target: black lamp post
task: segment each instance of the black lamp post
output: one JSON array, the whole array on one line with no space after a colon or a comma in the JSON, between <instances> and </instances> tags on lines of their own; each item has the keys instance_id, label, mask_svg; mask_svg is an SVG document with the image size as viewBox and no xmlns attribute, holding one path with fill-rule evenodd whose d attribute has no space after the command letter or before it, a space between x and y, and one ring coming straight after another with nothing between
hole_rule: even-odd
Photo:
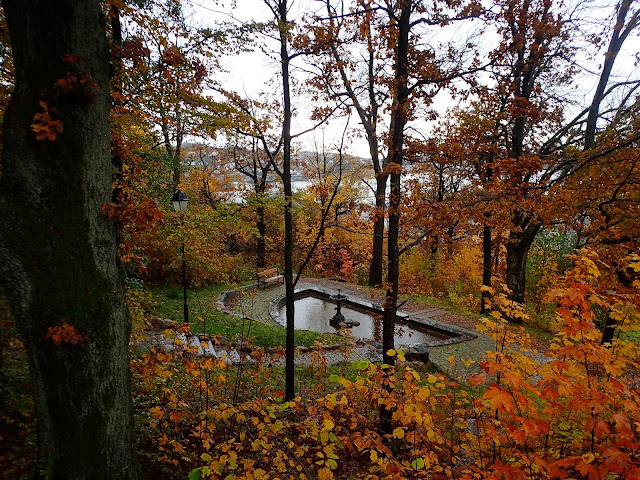
<instances>
[{"instance_id":1,"label":"black lamp post","mask_svg":"<svg viewBox=\"0 0 640 480\"><path fill-rule=\"evenodd\" d=\"M187 209L188 203L188 199L186 195L179 187L172 197L173 208L175 212L181 212L180 216L182 227L184 227L184 213ZM188 323L188 312L187 295L186 272L184 240L184 231L182 231L181 236L182 269L184 301L184 323Z\"/></svg>"}]
</instances>

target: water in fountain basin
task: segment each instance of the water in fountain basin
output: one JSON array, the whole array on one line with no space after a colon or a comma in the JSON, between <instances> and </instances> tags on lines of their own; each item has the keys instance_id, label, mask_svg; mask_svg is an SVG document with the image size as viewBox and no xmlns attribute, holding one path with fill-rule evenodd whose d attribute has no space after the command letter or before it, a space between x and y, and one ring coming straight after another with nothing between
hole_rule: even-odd
<instances>
[{"instance_id":1,"label":"water in fountain basin","mask_svg":"<svg viewBox=\"0 0 640 480\"><path fill-rule=\"evenodd\" d=\"M296 329L310 330L323 333L335 333L336 329L330 325L329 321L336 313L336 304L309 296L295 300L295 315L294 320ZM361 324L348 329L355 338L380 342L382 338L382 316L362 312L346 307L343 302L341 311L347 321L355 321ZM400 322L396 322L395 345L422 344L442 339L442 336L433 335L410 327ZM286 307L282 306L280 313L284 319Z\"/></svg>"}]
</instances>

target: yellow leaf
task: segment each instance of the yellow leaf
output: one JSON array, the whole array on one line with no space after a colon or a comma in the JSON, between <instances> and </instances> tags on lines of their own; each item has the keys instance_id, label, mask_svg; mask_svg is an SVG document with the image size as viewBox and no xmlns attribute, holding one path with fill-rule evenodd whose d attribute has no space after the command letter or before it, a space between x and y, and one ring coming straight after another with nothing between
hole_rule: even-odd
<instances>
[{"instance_id":1,"label":"yellow leaf","mask_svg":"<svg viewBox=\"0 0 640 480\"><path fill-rule=\"evenodd\" d=\"M378 456L377 451L373 450L371 450L370 454L370 458L372 462L377 463L378 459Z\"/></svg>"},{"instance_id":2,"label":"yellow leaf","mask_svg":"<svg viewBox=\"0 0 640 480\"><path fill-rule=\"evenodd\" d=\"M159 407L155 406L157 407L154 407L149 410L152 416L152 418L157 419L158 419L162 418L164 414L164 410L163 410Z\"/></svg>"},{"instance_id":3,"label":"yellow leaf","mask_svg":"<svg viewBox=\"0 0 640 480\"><path fill-rule=\"evenodd\" d=\"M416 396L417 401L423 401L430 396L430 392L429 388L425 387L421 387Z\"/></svg>"},{"instance_id":4,"label":"yellow leaf","mask_svg":"<svg viewBox=\"0 0 640 480\"><path fill-rule=\"evenodd\" d=\"M480 292L487 292L491 294L491 295L495 295L495 289L494 289L491 287L484 285L482 285L480 290L482 291Z\"/></svg>"},{"instance_id":5,"label":"yellow leaf","mask_svg":"<svg viewBox=\"0 0 640 480\"><path fill-rule=\"evenodd\" d=\"M329 468L323 467L318 472L318 480L327 480L333 478L333 474Z\"/></svg>"},{"instance_id":6,"label":"yellow leaf","mask_svg":"<svg viewBox=\"0 0 640 480\"><path fill-rule=\"evenodd\" d=\"M323 423L322 431L328 431L333 429L335 425L331 420L327 419L325 419Z\"/></svg>"},{"instance_id":7,"label":"yellow leaf","mask_svg":"<svg viewBox=\"0 0 640 480\"><path fill-rule=\"evenodd\" d=\"M387 352L387 355L393 357L391 356L395 356L397 352L393 349L389 349Z\"/></svg>"},{"instance_id":8,"label":"yellow leaf","mask_svg":"<svg viewBox=\"0 0 640 480\"><path fill-rule=\"evenodd\" d=\"M393 437L399 439L400 439L404 438L405 434L405 432L403 428L399 427L393 430Z\"/></svg>"}]
</instances>

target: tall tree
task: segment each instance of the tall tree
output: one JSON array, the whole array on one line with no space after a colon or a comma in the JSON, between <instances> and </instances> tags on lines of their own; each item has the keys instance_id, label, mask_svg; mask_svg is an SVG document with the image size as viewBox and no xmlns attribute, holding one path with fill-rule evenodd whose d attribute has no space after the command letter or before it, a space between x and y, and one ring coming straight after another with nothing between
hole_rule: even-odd
<instances>
[{"instance_id":1,"label":"tall tree","mask_svg":"<svg viewBox=\"0 0 640 480\"><path fill-rule=\"evenodd\" d=\"M411 28L411 15L413 7L411 0L399 3L399 11L388 10L389 18L395 25L397 29L393 45L395 63L394 67L395 85L392 97L391 121L389 130L388 163L390 174L389 218L388 237L388 286L384 307L383 330L383 363L393 365L394 357L388 353L394 347L394 336L395 318L397 310L399 271L399 250L398 239L400 223L400 205L401 195L400 186L403 160L404 130L407 120L409 100L408 70L409 66L409 36Z\"/></svg>"},{"instance_id":2,"label":"tall tree","mask_svg":"<svg viewBox=\"0 0 640 480\"><path fill-rule=\"evenodd\" d=\"M461 51L454 41L441 56L435 44L421 43L418 39L430 29L439 29L459 20L472 18L478 15L479 5L473 1L451 5L445 2L437 2L433 5L417 0L402 0L397 2L385 2L374 7L381 12L380 27L386 30L386 48L393 61L392 73L387 78L391 101L386 167L390 181L390 190L388 202L388 224L387 259L388 265L386 298L384 306L383 335L384 362L393 365L393 357L386 353L394 347L394 330L399 290L399 261L401 253L412 247L415 241L400 246L401 209L402 201L401 179L404 160L407 155L405 130L410 121L415 119L418 108L430 113L428 109L437 93L453 79L480 69L476 64L465 65L469 59L462 53L470 50L466 41Z\"/></svg>"},{"instance_id":3,"label":"tall tree","mask_svg":"<svg viewBox=\"0 0 640 480\"><path fill-rule=\"evenodd\" d=\"M602 116L601 105L605 97L622 85L610 85L611 69L625 39L638 24L638 13L630 9L631 2L624 0L617 5L614 25L609 30L610 39L591 105L572 120L564 120L563 115L566 104L560 88L571 83L575 67L573 62L577 38L576 24L565 19L573 17L565 6L546 1L533 0L503 2L497 17L504 43L493 53L504 58L502 73L498 73L497 80L498 89L507 96L507 111L510 115L508 135L503 139L509 155L499 160L494 170L501 172L508 200L511 204L509 234L506 246L506 280L511 299L523 304L525 299L526 265L528 252L537 234L553 210L544 206L550 198L544 194L555 185L561 185L565 179L582 168L583 162L576 159L576 154L566 152L566 147L575 143L575 131L580 132L579 126L585 125L584 144L587 150L595 145L595 125ZM623 83L634 83L637 89L637 80Z\"/></svg>"},{"instance_id":4,"label":"tall tree","mask_svg":"<svg viewBox=\"0 0 640 480\"><path fill-rule=\"evenodd\" d=\"M456 54L456 48L452 45L443 57L438 56L433 45L421 44L418 39L420 27L442 27L457 19L473 17L477 12L477 5L473 2L451 6L442 2L429 5L419 0L400 0L396 2L386 2L375 7L382 12L382 25L387 31L387 48L393 60L392 72L388 79L391 102L389 132L387 142L387 169L390 181L390 190L388 202L388 226L387 255L388 269L383 321L383 362L392 366L395 360L393 356L395 319L397 312L399 289L399 263L401 253L410 248L410 244L400 247L400 237L402 196L401 181L405 156L405 130L418 105L429 106L437 92L453 78L461 75L460 63L463 57ZM380 413L382 432L391 433L391 412L386 408L382 408Z\"/></svg>"},{"instance_id":5,"label":"tall tree","mask_svg":"<svg viewBox=\"0 0 640 480\"><path fill-rule=\"evenodd\" d=\"M270 10L277 29L277 38L279 45L279 55L282 92L282 120L281 135L276 148L271 151L266 144L266 139L265 135L260 135L263 146L268 154L276 172L282 178L284 191L284 221L285 225L284 264L286 319L285 374L285 398L291 400L295 395L294 367L295 345L294 320L294 292L295 286L319 241L323 227L319 230L317 238L294 278L294 234L293 205L291 175L291 152L293 136L291 130L293 111L291 95L291 78L290 71L291 61L304 52L292 52L292 34L294 27L294 22L290 20L288 14L292 4L289 0L263 0L265 4ZM282 151L282 163L279 167L275 161L275 155ZM323 223L329 211L330 204L324 212ZM300 132L295 135L300 135L306 132ZM327 115L321 122L327 119Z\"/></svg>"},{"instance_id":6,"label":"tall tree","mask_svg":"<svg viewBox=\"0 0 640 480\"><path fill-rule=\"evenodd\" d=\"M128 365L128 342L130 323L124 299L123 275L117 259L116 228L102 215L102 206L111 199L112 179L109 128L110 95L109 90L109 53L101 3L96 0L65 0L30 2L3 0L15 62L16 84L4 120L4 144L0 185L0 276L27 351L38 423L38 450L42 471L48 478L63 479L90 478L136 479L142 477L135 457Z\"/></svg>"},{"instance_id":7,"label":"tall tree","mask_svg":"<svg viewBox=\"0 0 640 480\"><path fill-rule=\"evenodd\" d=\"M162 147L162 153L156 153L158 163L164 163L171 175L170 191L175 191L180 181L183 170L183 145L187 137L201 137L214 136L214 131L226 122L228 109L204 93L208 83L215 86L215 81L209 79L210 72L218 69L217 54L223 44L228 46L225 26L217 30L193 28L185 21L180 2L172 0L148 0L135 5L124 5L121 12L126 27L123 31L121 46L115 48L114 53L122 64L119 90L115 97L122 100L116 111L134 118L146 133L157 136L151 148Z\"/></svg>"},{"instance_id":8,"label":"tall tree","mask_svg":"<svg viewBox=\"0 0 640 480\"><path fill-rule=\"evenodd\" d=\"M382 123L382 108L391 96L386 84L384 68L389 66L382 53L384 36L374 24L376 11L372 1L359 2L348 12L344 12L344 1L338 7L329 0L325 0L326 18L315 18L312 27L314 53L318 54L316 65L320 70L313 82L329 99L353 108L357 114L369 148L369 154L375 177L375 185L372 189L375 197L375 207L373 214L372 256L369 269L368 284L372 287L383 283L384 244L386 195L389 173L386 168L387 158L381 151L381 133L379 127Z\"/></svg>"}]
</instances>

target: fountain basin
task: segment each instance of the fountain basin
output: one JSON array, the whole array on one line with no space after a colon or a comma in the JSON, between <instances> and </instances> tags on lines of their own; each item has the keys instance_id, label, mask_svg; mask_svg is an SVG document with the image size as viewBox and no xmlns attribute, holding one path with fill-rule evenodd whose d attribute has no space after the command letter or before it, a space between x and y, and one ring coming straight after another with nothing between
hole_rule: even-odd
<instances>
[{"instance_id":1,"label":"fountain basin","mask_svg":"<svg viewBox=\"0 0 640 480\"><path fill-rule=\"evenodd\" d=\"M395 343L396 347L421 345L429 347L456 343L472 339L477 336L474 332L430 319L412 318L410 314L397 311L395 335ZM335 291L325 287L315 286L302 288L295 291L295 328L323 333L336 333L339 331L329 322L336 312L336 302L331 297L336 295ZM383 310L381 305L349 295L346 299L341 299L341 311L347 322L353 325L348 329L353 338L372 343L382 342L382 322ZM270 302L269 311L272 318L282 326L286 326L286 315L285 296L283 295Z\"/></svg>"}]
</instances>

